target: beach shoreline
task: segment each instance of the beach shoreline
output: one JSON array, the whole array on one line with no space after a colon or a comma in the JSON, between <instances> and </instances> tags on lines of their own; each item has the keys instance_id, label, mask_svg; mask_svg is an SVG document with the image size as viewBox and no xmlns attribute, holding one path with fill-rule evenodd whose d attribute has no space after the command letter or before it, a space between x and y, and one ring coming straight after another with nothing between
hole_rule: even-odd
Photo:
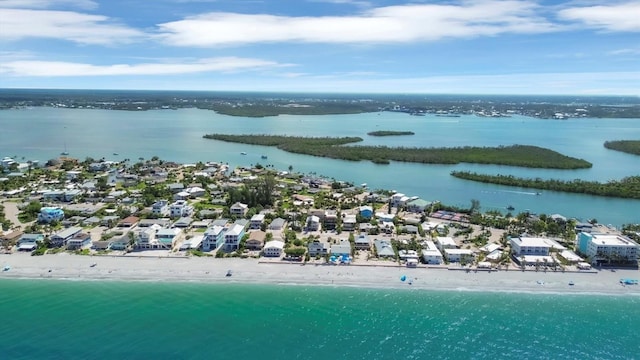
<instances>
[{"instance_id":1,"label":"beach shoreline","mask_svg":"<svg viewBox=\"0 0 640 360\"><path fill-rule=\"evenodd\" d=\"M255 259L241 259L237 258L217 259L190 257L95 256L84 256L63 253L36 257L25 254L13 254L0 257L2 264L11 268L0 273L0 279L42 279L80 281L157 282L186 283L235 284L342 287L382 289L408 289L430 291L460 291L551 294L626 295L640 295L640 287L636 285L622 286L619 280L625 278L637 278L638 272L634 270L599 271L579 273L575 272L529 271L524 272L518 269L482 271L442 268L408 268L401 266L365 266L266 262ZM229 269L232 274L227 276Z\"/></svg>"}]
</instances>

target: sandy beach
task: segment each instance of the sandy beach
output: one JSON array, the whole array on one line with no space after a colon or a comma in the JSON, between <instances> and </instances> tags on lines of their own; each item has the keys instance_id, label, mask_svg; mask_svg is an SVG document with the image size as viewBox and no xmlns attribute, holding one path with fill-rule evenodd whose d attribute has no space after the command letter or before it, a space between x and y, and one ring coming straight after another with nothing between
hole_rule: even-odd
<instances>
[{"instance_id":1,"label":"sandy beach","mask_svg":"<svg viewBox=\"0 0 640 360\"><path fill-rule=\"evenodd\" d=\"M606 270L587 273L522 271L514 269L507 271L470 271L453 269L415 268L380 266L335 265L288 263L266 263L253 259L220 259L189 257L178 258L164 257L112 256L81 256L64 253L34 257L24 254L0 255L0 266L10 266L10 270L0 272L0 278L12 278L133 281L178 281L226 283L279 284L368 287L373 288L406 288L430 290L487 291L554 293L627 294L640 295L640 286L634 285L623 286L618 281L623 278L638 279L639 272L632 270ZM226 276L228 270L232 270L232 276ZM405 281L400 280L405 275Z\"/></svg>"}]
</instances>

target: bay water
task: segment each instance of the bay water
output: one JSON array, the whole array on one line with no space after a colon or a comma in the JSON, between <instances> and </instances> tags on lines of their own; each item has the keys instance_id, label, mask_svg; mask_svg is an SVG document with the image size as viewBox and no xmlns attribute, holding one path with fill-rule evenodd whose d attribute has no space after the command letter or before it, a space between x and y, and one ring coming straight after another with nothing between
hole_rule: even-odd
<instances>
[{"instance_id":1,"label":"bay water","mask_svg":"<svg viewBox=\"0 0 640 360\"><path fill-rule=\"evenodd\" d=\"M640 353L639 335L640 299L636 296L564 295L526 293L498 293L294 286L185 283L42 280L6 280L0 280L0 357L4 359L284 359L636 359Z\"/></svg>"},{"instance_id":2,"label":"bay water","mask_svg":"<svg viewBox=\"0 0 640 360\"><path fill-rule=\"evenodd\" d=\"M508 118L482 118L470 115L453 118L428 116L410 116L404 113L388 112L343 115L299 116L290 115L262 118L233 117L197 109L130 111L36 107L0 111L0 156L16 156L19 161L39 159L42 163L57 156L65 149L74 157L83 159L87 156L112 160L147 158L154 156L175 162L220 161L232 166L262 164L286 171L290 165L295 172L312 173L359 184L366 182L371 189L386 189L462 207L469 207L471 199L478 199L483 210L500 210L505 213L508 206L515 206L514 214L526 210L534 213L559 214L584 221L594 218L604 224L640 223L640 200L620 199L547 191L538 196L536 190L470 182L449 176L452 170L468 170L483 173L570 180L575 179L607 181L640 174L640 157L606 149L602 144L607 140L640 139L640 119L595 119L545 120L514 115ZM576 170L533 169L504 166L471 164L433 165L393 162L389 165L379 165L366 161L354 162L291 154L274 148L221 142L201 138L206 133L246 134L268 134L306 136L361 136L364 140L361 145L421 147L492 146L519 144L534 145L552 149L566 155L585 159L593 163L593 168ZM367 136L367 132L377 130L405 130L415 132L414 136L378 137Z\"/></svg>"}]
</instances>

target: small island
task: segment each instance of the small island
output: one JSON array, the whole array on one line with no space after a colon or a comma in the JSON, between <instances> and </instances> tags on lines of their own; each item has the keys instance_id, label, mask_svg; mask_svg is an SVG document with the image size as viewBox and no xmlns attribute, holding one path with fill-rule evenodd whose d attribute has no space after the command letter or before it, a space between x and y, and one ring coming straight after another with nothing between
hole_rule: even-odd
<instances>
[{"instance_id":1,"label":"small island","mask_svg":"<svg viewBox=\"0 0 640 360\"><path fill-rule=\"evenodd\" d=\"M398 136L415 135L415 133L411 131L397 131L383 130L381 131L376 131L368 132L367 135L372 136L376 136L380 137L385 136Z\"/></svg>"},{"instance_id":2,"label":"small island","mask_svg":"<svg viewBox=\"0 0 640 360\"><path fill-rule=\"evenodd\" d=\"M624 178L618 181L610 181L606 183L602 183L594 181L586 181L578 179L567 181L554 179L546 180L539 178L531 179L515 177L510 175L488 175L465 171L454 171L450 174L457 178L474 181L501 185L557 191L585 194L609 197L636 199L640 199L640 176L633 176Z\"/></svg>"},{"instance_id":3,"label":"small island","mask_svg":"<svg viewBox=\"0 0 640 360\"><path fill-rule=\"evenodd\" d=\"M603 144L605 148L622 152L635 155L640 155L640 140L618 140L614 141L607 141Z\"/></svg>"},{"instance_id":4,"label":"small island","mask_svg":"<svg viewBox=\"0 0 640 360\"><path fill-rule=\"evenodd\" d=\"M573 169L588 168L593 165L585 160L566 156L552 150L530 145L518 145L491 147L420 148L375 146L340 146L356 142L361 142L363 138L353 137L332 138L328 137L299 137L291 136L207 134L203 138L251 145L274 146L284 151L301 154L353 161L369 160L377 164L387 164L393 161L433 164L449 164L468 163L502 165L536 168L563 169Z\"/></svg>"}]
</instances>

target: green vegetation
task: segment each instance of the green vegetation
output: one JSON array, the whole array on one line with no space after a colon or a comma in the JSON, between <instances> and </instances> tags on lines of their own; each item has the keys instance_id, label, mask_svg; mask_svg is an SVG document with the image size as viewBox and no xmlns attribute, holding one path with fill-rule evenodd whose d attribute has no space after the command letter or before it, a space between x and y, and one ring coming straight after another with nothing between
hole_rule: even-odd
<instances>
[{"instance_id":1,"label":"green vegetation","mask_svg":"<svg viewBox=\"0 0 640 360\"><path fill-rule=\"evenodd\" d=\"M378 131L368 132L367 135L372 136L391 136L410 135L415 135L415 133L411 131L394 131L384 130L382 131Z\"/></svg>"},{"instance_id":2,"label":"green vegetation","mask_svg":"<svg viewBox=\"0 0 640 360\"><path fill-rule=\"evenodd\" d=\"M325 137L319 138L264 135L241 135L207 134L203 138L246 144L268 146L275 146L282 150L295 153L353 161L369 160L375 163L386 164L392 161L439 164L455 164L463 162L470 163L505 165L538 168L572 169L589 168L592 164L582 159L578 159L566 156L551 150L534 146L520 145L493 147L422 148L393 148L382 146L338 146L363 141L358 137L351 137L333 138Z\"/></svg>"},{"instance_id":3,"label":"green vegetation","mask_svg":"<svg viewBox=\"0 0 640 360\"><path fill-rule=\"evenodd\" d=\"M283 114L290 115L318 115L341 114L354 114L378 111L377 107L370 104L354 104L342 102L331 103L309 102L300 102L295 104L282 102L283 103L270 103L236 104L220 103L212 105L211 109L221 114L233 116L254 117L260 117L275 116Z\"/></svg>"},{"instance_id":4,"label":"green vegetation","mask_svg":"<svg viewBox=\"0 0 640 360\"><path fill-rule=\"evenodd\" d=\"M605 141L604 146L608 149L619 151L627 153L636 155L640 155L640 140L619 140L615 141Z\"/></svg>"},{"instance_id":5,"label":"green vegetation","mask_svg":"<svg viewBox=\"0 0 640 360\"><path fill-rule=\"evenodd\" d=\"M578 179L567 181L554 179L546 180L539 178L531 179L523 178L519 178L509 175L486 175L473 172L459 171L455 171L450 174L458 178L486 183L549 190L603 196L625 198L640 199L640 176L627 177L618 181L613 180L606 183L602 183L593 181L586 181Z\"/></svg>"}]
</instances>

